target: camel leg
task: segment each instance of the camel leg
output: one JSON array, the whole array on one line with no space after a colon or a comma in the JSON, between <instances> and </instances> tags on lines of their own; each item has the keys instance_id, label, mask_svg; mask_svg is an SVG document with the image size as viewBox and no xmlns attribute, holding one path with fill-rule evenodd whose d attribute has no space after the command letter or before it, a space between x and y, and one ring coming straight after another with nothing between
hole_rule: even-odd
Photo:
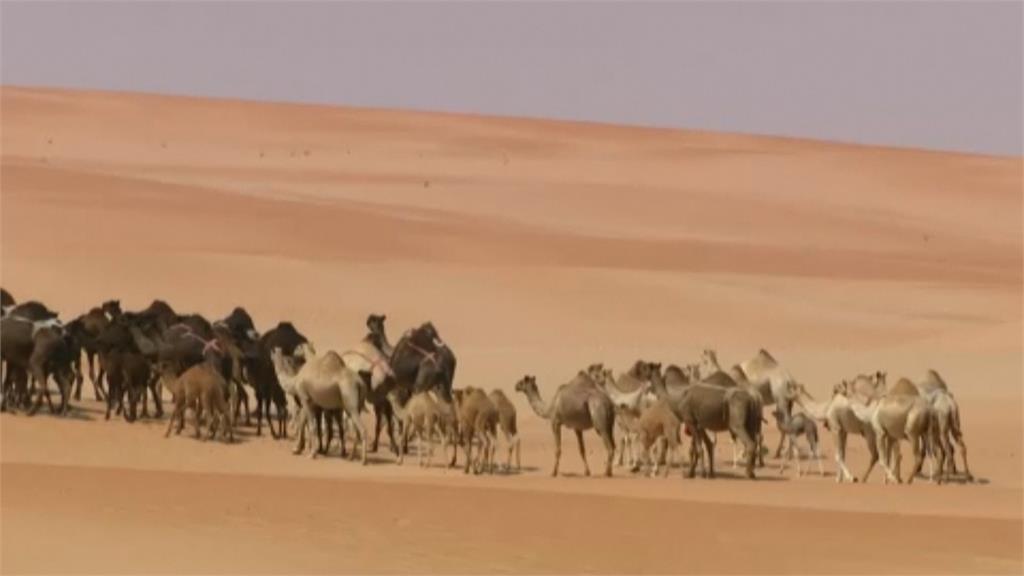
<instances>
[{"instance_id":1,"label":"camel leg","mask_svg":"<svg viewBox=\"0 0 1024 576\"><path fill-rule=\"evenodd\" d=\"M915 478L921 471L925 458L925 446L924 437L911 437L911 445L913 449L914 463L914 467L908 479L908 484L912 484Z\"/></svg>"},{"instance_id":2,"label":"camel leg","mask_svg":"<svg viewBox=\"0 0 1024 576\"><path fill-rule=\"evenodd\" d=\"M297 413L296 424L296 444L292 453L297 455L302 453L305 447L306 431L306 421L308 417L308 408L304 405L299 408Z\"/></svg>"},{"instance_id":3,"label":"camel leg","mask_svg":"<svg viewBox=\"0 0 1024 576\"><path fill-rule=\"evenodd\" d=\"M948 429L941 429L937 435L938 436L935 440L937 451L940 455L938 466L938 483L942 483L943 480L948 480L948 464L955 456L952 444L949 440Z\"/></svg>"},{"instance_id":4,"label":"camel leg","mask_svg":"<svg viewBox=\"0 0 1024 576\"><path fill-rule=\"evenodd\" d=\"M554 465L552 473L552 477L557 477L559 472L559 468L561 453L561 427L560 423L553 421L552 424L552 431L555 448L554 452L555 458ZM613 457L614 455L614 449L613 451Z\"/></svg>"},{"instance_id":5,"label":"camel leg","mask_svg":"<svg viewBox=\"0 0 1024 576\"><path fill-rule=\"evenodd\" d=\"M183 402L176 400L171 414L168 423L167 428L165 432L165 438L169 436L176 422L176 420L179 414L184 411L184 406ZM109 407L109 402L113 402L108 395L108 405Z\"/></svg>"},{"instance_id":6,"label":"camel leg","mask_svg":"<svg viewBox=\"0 0 1024 576\"><path fill-rule=\"evenodd\" d=\"M406 425L402 433L401 438L401 449L399 452L397 462L400 465L404 464L404 457L407 453L407 449L411 427L411 426Z\"/></svg>"},{"instance_id":7,"label":"camel leg","mask_svg":"<svg viewBox=\"0 0 1024 576\"><path fill-rule=\"evenodd\" d=\"M88 376L94 388L94 392L96 392L96 387L97 381L95 371L95 355L91 352L85 351L88 367ZM76 390L76 400L80 400L79 390ZM97 394L96 400L100 399Z\"/></svg>"},{"instance_id":8,"label":"camel leg","mask_svg":"<svg viewBox=\"0 0 1024 576\"><path fill-rule=\"evenodd\" d=\"M95 354L91 353L87 353L87 359L89 366L89 377L94 389L94 397L96 401L102 401L107 397L103 387L102 379L98 378L94 372L94 366ZM76 394L76 400L80 399Z\"/></svg>"},{"instance_id":9,"label":"camel leg","mask_svg":"<svg viewBox=\"0 0 1024 576\"><path fill-rule=\"evenodd\" d=\"M869 464L860 482L866 483L874 467L879 462L879 445L873 432L865 432L864 437L866 441L869 452Z\"/></svg>"},{"instance_id":10,"label":"camel leg","mask_svg":"<svg viewBox=\"0 0 1024 576\"><path fill-rule=\"evenodd\" d=\"M973 477L969 470L967 459L967 450L961 433L957 432L954 436L955 441L958 446L959 447L963 464L963 468L965 477L968 482L973 482ZM951 461L955 455L951 455Z\"/></svg>"},{"instance_id":11,"label":"camel leg","mask_svg":"<svg viewBox=\"0 0 1024 576\"><path fill-rule=\"evenodd\" d=\"M816 461L818 470L820 476L824 477L825 474L822 459L820 452L820 443L817 441L809 441L809 443L812 454Z\"/></svg>"},{"instance_id":12,"label":"camel leg","mask_svg":"<svg viewBox=\"0 0 1024 576\"><path fill-rule=\"evenodd\" d=\"M80 401L81 397L81 390L84 379L80 366L79 365L75 371L75 378L72 392L76 401ZM80 364L80 358L79 361Z\"/></svg>"},{"instance_id":13,"label":"camel leg","mask_svg":"<svg viewBox=\"0 0 1024 576\"><path fill-rule=\"evenodd\" d=\"M780 430L780 437L779 441L774 457L778 460L781 456L782 452L784 443L786 438L786 434Z\"/></svg>"},{"instance_id":14,"label":"camel leg","mask_svg":"<svg viewBox=\"0 0 1024 576\"><path fill-rule=\"evenodd\" d=\"M360 458L361 456L361 464L365 466L367 464L368 450L368 435L364 425L359 415L358 405L354 404L346 407L346 412L354 427L361 446ZM339 418L339 430L344 428Z\"/></svg>"},{"instance_id":15,"label":"camel leg","mask_svg":"<svg viewBox=\"0 0 1024 576\"><path fill-rule=\"evenodd\" d=\"M896 458L896 462L893 466L893 471L896 472L896 484L903 484L903 451L899 441L895 439L890 439L891 446L890 450L892 450Z\"/></svg>"},{"instance_id":16,"label":"camel leg","mask_svg":"<svg viewBox=\"0 0 1024 576\"><path fill-rule=\"evenodd\" d=\"M373 442L370 449L372 453L377 453L379 446L379 436L384 425L382 413L383 409L376 406L374 407L375 419L375 429Z\"/></svg>"},{"instance_id":17,"label":"camel leg","mask_svg":"<svg viewBox=\"0 0 1024 576\"><path fill-rule=\"evenodd\" d=\"M161 395L162 388L159 379L153 379L149 384L149 388L153 397L155 409L155 418L161 418L164 412L163 411ZM145 403L144 405L144 411L145 409Z\"/></svg>"},{"instance_id":18,"label":"camel leg","mask_svg":"<svg viewBox=\"0 0 1024 576\"><path fill-rule=\"evenodd\" d=\"M735 432L745 452L745 461L746 475L750 480L755 478L754 472L757 446L755 440L741 426Z\"/></svg>"},{"instance_id":19,"label":"camel leg","mask_svg":"<svg viewBox=\"0 0 1024 576\"><path fill-rule=\"evenodd\" d=\"M464 445L465 457L464 474L468 474L470 472L470 468L472 464L472 454L473 434L473 430L464 430L461 437Z\"/></svg>"},{"instance_id":20,"label":"camel leg","mask_svg":"<svg viewBox=\"0 0 1024 576\"><path fill-rule=\"evenodd\" d=\"M584 472L587 477L591 474L587 460L582 430L575 430L576 436L577 437L579 450L584 467Z\"/></svg>"},{"instance_id":21,"label":"camel leg","mask_svg":"<svg viewBox=\"0 0 1024 576\"><path fill-rule=\"evenodd\" d=\"M699 432L701 441L703 445L707 468L705 471L705 477L710 479L715 477L714 468L714 446L706 431L700 428Z\"/></svg>"},{"instance_id":22,"label":"camel leg","mask_svg":"<svg viewBox=\"0 0 1024 576\"><path fill-rule=\"evenodd\" d=\"M877 435L876 443L878 452L880 455L881 464L885 473L883 479L885 485L891 481L895 481L895 476L892 471L892 459L891 442L884 432Z\"/></svg>"},{"instance_id":23,"label":"camel leg","mask_svg":"<svg viewBox=\"0 0 1024 576\"><path fill-rule=\"evenodd\" d=\"M256 416L257 420L256 431L257 436L262 436L262 428L264 399L263 395L257 392L256 397Z\"/></svg>"},{"instance_id":24,"label":"camel leg","mask_svg":"<svg viewBox=\"0 0 1024 576\"><path fill-rule=\"evenodd\" d=\"M512 467L512 462L514 447L515 438L513 435L503 432L504 438L507 445L507 455L506 462L504 468L506 472L511 471Z\"/></svg>"}]
</instances>

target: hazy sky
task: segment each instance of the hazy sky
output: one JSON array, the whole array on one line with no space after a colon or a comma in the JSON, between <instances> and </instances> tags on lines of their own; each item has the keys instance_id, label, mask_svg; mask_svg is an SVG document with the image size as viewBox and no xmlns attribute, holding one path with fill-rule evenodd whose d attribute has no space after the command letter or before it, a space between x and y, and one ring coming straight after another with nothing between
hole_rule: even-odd
<instances>
[{"instance_id":1,"label":"hazy sky","mask_svg":"<svg viewBox=\"0 0 1024 576\"><path fill-rule=\"evenodd\" d=\"M666 2L350 3L336 2L19 2L0 0L2 79L3 84L80 87L542 117L799 136L847 141L1022 155L1022 73L1024 3L1020 1L886 2Z\"/></svg>"}]
</instances>

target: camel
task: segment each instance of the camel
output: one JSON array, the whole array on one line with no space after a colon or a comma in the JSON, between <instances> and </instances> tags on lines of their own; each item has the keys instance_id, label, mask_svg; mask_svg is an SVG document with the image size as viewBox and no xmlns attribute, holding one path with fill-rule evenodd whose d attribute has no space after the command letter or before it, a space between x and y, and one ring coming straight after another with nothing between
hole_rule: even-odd
<instances>
[{"instance_id":1,"label":"camel","mask_svg":"<svg viewBox=\"0 0 1024 576\"><path fill-rule=\"evenodd\" d=\"M649 392L648 380L650 367L646 365L642 367L635 365L629 372L622 374L617 381L610 369L596 369L596 365L592 365L587 371L588 376L592 373L598 373L597 379L592 378L598 385L611 399L616 409L623 408L628 412L640 413L642 403ZM636 464L633 442L637 432L626 426L626 422L617 420L616 428L619 433L617 466L623 466L624 460L632 470Z\"/></svg>"},{"instance_id":2,"label":"camel","mask_svg":"<svg viewBox=\"0 0 1024 576\"><path fill-rule=\"evenodd\" d=\"M436 329L431 322L426 322L416 328L408 330L395 346L389 358L391 367L398 385L409 387L414 392L436 389L443 400L451 402L451 393L457 361L453 351L440 337Z\"/></svg>"},{"instance_id":3,"label":"camel","mask_svg":"<svg viewBox=\"0 0 1024 576\"><path fill-rule=\"evenodd\" d=\"M385 324L387 317L382 314L370 314L366 321L366 326L373 338L374 343L384 356L390 359L394 352L394 348L390 343L386 334Z\"/></svg>"},{"instance_id":4,"label":"camel","mask_svg":"<svg viewBox=\"0 0 1024 576\"><path fill-rule=\"evenodd\" d=\"M58 313L49 309L43 304L37 301L29 301L14 305L8 310L7 316L20 318L31 321L36 322L52 320L57 320Z\"/></svg>"},{"instance_id":5,"label":"camel","mask_svg":"<svg viewBox=\"0 0 1024 576\"><path fill-rule=\"evenodd\" d=\"M911 443L915 460L913 469L908 479L908 484L913 482L914 477L920 473L924 458L924 444L927 436L931 431L932 414L929 402L919 394L911 382L907 387L902 378L891 391L881 397L873 406L871 412L871 423L874 430L883 468L886 472L883 481L901 483L900 468L901 459L899 441L905 439Z\"/></svg>"},{"instance_id":6,"label":"camel","mask_svg":"<svg viewBox=\"0 0 1024 576\"><path fill-rule=\"evenodd\" d=\"M517 415L515 407L502 390L494 389L487 395L498 411L500 428L506 441L508 453L505 467L505 471L511 471L513 452L515 452L516 470L521 471L520 446L520 440L517 427Z\"/></svg>"},{"instance_id":7,"label":"camel","mask_svg":"<svg viewBox=\"0 0 1024 576\"><path fill-rule=\"evenodd\" d=\"M230 415L230 409L226 396L227 383L214 365L204 362L191 367L179 375L172 365L163 365L161 373L162 385L172 393L174 407L165 432L165 437L169 436L173 426L177 422L177 434L183 429L186 409L190 406L194 411L195 438L201 438L203 415L208 414L210 419L208 439L213 439L216 435L219 426L222 430L222 438L229 442L234 441Z\"/></svg>"},{"instance_id":8,"label":"camel","mask_svg":"<svg viewBox=\"0 0 1024 576\"><path fill-rule=\"evenodd\" d=\"M961 427L959 406L945 382L936 371L931 369L927 371L925 379L916 384L919 393L930 403L933 421L933 429L929 444L938 460L938 475L937 480L933 467L932 478L939 483L949 479L951 474L957 474L953 441L959 446L966 481L973 481L967 462L966 448Z\"/></svg>"},{"instance_id":9,"label":"camel","mask_svg":"<svg viewBox=\"0 0 1024 576\"><path fill-rule=\"evenodd\" d=\"M87 313L80 316L67 325L70 332L78 338L85 353L88 364L89 378L93 385L96 400L104 400L102 383L96 373L96 358L99 353L97 339L115 318L119 317L121 313L119 301L112 300L103 303L100 307L94 307ZM75 391L75 400L81 400L81 385L80 381Z\"/></svg>"},{"instance_id":10,"label":"camel","mask_svg":"<svg viewBox=\"0 0 1024 576\"><path fill-rule=\"evenodd\" d=\"M415 394L403 405L401 401L402 388L393 388L387 396L394 413L403 424L402 433L402 448L398 453L398 465L403 464L410 437L415 435L417 439L417 452L418 462L421 467L430 467L435 451L435 443L434 436L435 432L440 434L443 454L447 453L447 436L442 429L441 418L441 410L430 392L420 392ZM424 450L424 440L428 446L428 450Z\"/></svg>"},{"instance_id":11,"label":"camel","mask_svg":"<svg viewBox=\"0 0 1024 576\"><path fill-rule=\"evenodd\" d=\"M214 327L219 324L224 326L240 341L254 342L258 341L260 336L250 315L243 307L235 307L229 315L223 319L214 323Z\"/></svg>"},{"instance_id":12,"label":"camel","mask_svg":"<svg viewBox=\"0 0 1024 576\"><path fill-rule=\"evenodd\" d=\"M870 461L860 481L866 483L879 457L875 431L871 422L873 406L884 392L884 375L877 373L871 376L859 375L851 381L844 380L833 387L833 394L824 411L825 427L832 431L836 453L835 458L837 466L836 482L841 483L846 480L857 482L857 478L850 472L845 461L847 439L850 434L861 435L865 440L870 456Z\"/></svg>"},{"instance_id":13,"label":"camel","mask_svg":"<svg viewBox=\"0 0 1024 576\"><path fill-rule=\"evenodd\" d=\"M55 376L61 395L60 415L67 413L75 375L72 366L73 358L67 335L56 317L34 321L13 313L4 317L0 326L0 357L8 365L5 380L16 378L23 382L22 373L30 375L37 392L36 400L29 410L30 415L35 414L41 406L44 396L52 414L59 412L54 408L48 385L49 376ZM5 394L1 405L5 408L11 402L9 381L5 381L3 386ZM26 388L24 398L17 398L15 404L28 399L29 392Z\"/></svg>"},{"instance_id":14,"label":"camel","mask_svg":"<svg viewBox=\"0 0 1024 576\"><path fill-rule=\"evenodd\" d=\"M369 399L374 408L375 418L374 437L371 452L376 452L378 448L380 432L386 426L392 452L397 454L399 449L395 439L392 419L394 415L393 406L387 396L394 382L394 373L390 366L389 360L382 348L383 344L378 336L371 332L352 348L341 355L346 365L362 376L370 391L381 389L381 394L370 393ZM381 323L377 329L383 330L382 318ZM371 319L377 318L371 315Z\"/></svg>"},{"instance_id":15,"label":"camel","mask_svg":"<svg viewBox=\"0 0 1024 576\"><path fill-rule=\"evenodd\" d=\"M786 402L786 406L794 404L803 409L801 396L810 397L804 388L764 349L760 349L754 357L740 364L739 367L751 387L757 391L761 398L763 405L768 406ZM786 433L780 435L780 441L775 453L776 458L780 457Z\"/></svg>"},{"instance_id":16,"label":"camel","mask_svg":"<svg viewBox=\"0 0 1024 576\"><path fill-rule=\"evenodd\" d=\"M125 420L132 423L137 417L136 409L140 395L144 395L151 379L151 367L147 359L140 354L131 350L115 350L108 355L107 362L108 369L107 378L109 386L106 402L107 407L104 419L109 420L111 412L116 404L118 413L124 413ZM124 395L128 395L128 409L124 407Z\"/></svg>"},{"instance_id":17,"label":"camel","mask_svg":"<svg viewBox=\"0 0 1024 576\"><path fill-rule=\"evenodd\" d=\"M482 390L470 387L452 392L453 402L457 416L458 426L465 451L464 473L469 473L472 465L473 473L478 474L484 471L493 472L497 430L499 416L497 408ZM480 450L475 461L472 457L472 448L475 437L480 439Z\"/></svg>"},{"instance_id":18,"label":"camel","mask_svg":"<svg viewBox=\"0 0 1024 576\"><path fill-rule=\"evenodd\" d=\"M614 434L615 418L613 404L610 398L598 389L591 379L581 372L571 381L558 387L548 405L541 400L535 376L525 375L515 386L516 391L524 393L536 414L542 418L550 421L555 445L555 459L552 476L558 476L561 453L561 427L566 426L575 432L584 466L585 475L590 476L590 469L587 461L583 437L583 432L593 427L604 443L607 453L605 475L611 478L613 460L615 452Z\"/></svg>"},{"instance_id":19,"label":"camel","mask_svg":"<svg viewBox=\"0 0 1024 576\"><path fill-rule=\"evenodd\" d=\"M927 399L930 404L932 417L932 428L931 443L937 453L938 463L935 467L938 471L938 476L932 475L932 479L939 483L949 479L951 475L956 474L955 453L952 440L959 446L963 464L964 478L969 482L974 481L967 462L967 451L963 438L958 405L951 393L945 390L935 390L928 395Z\"/></svg>"},{"instance_id":20,"label":"camel","mask_svg":"<svg viewBox=\"0 0 1024 576\"><path fill-rule=\"evenodd\" d=\"M819 438L817 426L813 418L803 413L794 413L791 407L784 407L778 404L773 412L775 417L778 429L784 434L783 438L789 440L786 456L780 464L779 474L784 474L788 460L795 460L796 475L801 477L800 456L797 441L800 436L804 436L808 443L810 455L816 460L819 474L825 476L819 450Z\"/></svg>"},{"instance_id":21,"label":"camel","mask_svg":"<svg viewBox=\"0 0 1024 576\"><path fill-rule=\"evenodd\" d=\"M291 385L302 407L297 425L298 438L294 453L301 454L305 443L305 432L307 427L311 428L314 422L314 406L327 410L342 409L351 422L361 443L361 462L364 466L367 461L367 435L361 417L368 391L366 385L358 375L346 366L340 355L332 351L318 355L312 347L307 343L298 346L299 351L306 360L293 379ZM315 458L317 454L310 440L310 457ZM279 349L274 349L273 356L284 354ZM355 458L355 449L351 455Z\"/></svg>"},{"instance_id":22,"label":"camel","mask_svg":"<svg viewBox=\"0 0 1024 576\"><path fill-rule=\"evenodd\" d=\"M659 400L644 409L616 406L616 422L622 421L627 428L634 432L643 462L651 468L650 477L657 477L660 464L665 463L665 475L668 475L672 460L678 460L678 450L681 443L680 432L681 421L674 414L667 400ZM631 468L634 472L639 470L641 464L638 459Z\"/></svg>"},{"instance_id":23,"label":"camel","mask_svg":"<svg viewBox=\"0 0 1024 576\"><path fill-rule=\"evenodd\" d=\"M750 392L737 386L726 373L716 372L705 377L701 382L690 385L681 397L670 397L660 375L651 379L658 398L666 401L673 412L687 427L693 435L692 458L687 476L692 478L695 473L699 452L698 441L703 445L708 464L706 474L708 478L714 477L714 450L707 432L729 431L744 447L746 458L746 476L753 480L756 451L755 439L761 434L761 417L759 400Z\"/></svg>"},{"instance_id":24,"label":"camel","mask_svg":"<svg viewBox=\"0 0 1024 576\"><path fill-rule=\"evenodd\" d=\"M13 308L16 304L16 300L14 298L6 289L0 288L0 315L6 316L9 310Z\"/></svg>"}]
</instances>

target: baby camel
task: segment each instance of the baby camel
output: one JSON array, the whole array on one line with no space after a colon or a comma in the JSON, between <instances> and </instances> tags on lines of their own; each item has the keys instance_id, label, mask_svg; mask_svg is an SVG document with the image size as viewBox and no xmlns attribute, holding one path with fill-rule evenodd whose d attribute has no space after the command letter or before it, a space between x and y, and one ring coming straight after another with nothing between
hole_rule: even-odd
<instances>
[{"instance_id":1,"label":"baby camel","mask_svg":"<svg viewBox=\"0 0 1024 576\"><path fill-rule=\"evenodd\" d=\"M227 383L217 369L205 362L191 367L179 376L175 375L173 367L166 365L162 371L161 378L164 387L170 391L173 397L174 409L169 420L165 436L169 436L172 428L177 420L177 433L180 433L184 425L185 412L188 407L193 407L195 418L195 438L201 437L201 423L204 412L210 416L208 439L214 439L219 423L222 427L222 437L226 437L228 442L233 442L233 434L226 395Z\"/></svg>"},{"instance_id":2,"label":"baby camel","mask_svg":"<svg viewBox=\"0 0 1024 576\"><path fill-rule=\"evenodd\" d=\"M505 467L505 471L511 471L513 452L515 453L516 471L521 470L520 449L520 441L517 428L517 416L515 407L502 390L494 389L487 395L498 411L499 424L508 448L508 453Z\"/></svg>"},{"instance_id":3,"label":"baby camel","mask_svg":"<svg viewBox=\"0 0 1024 576\"><path fill-rule=\"evenodd\" d=\"M494 454L498 421L499 419L498 410L483 390L468 387L461 390L453 390L453 396L461 438L465 448L465 462L464 472L468 474L472 465L475 475L484 471L493 472ZM480 438L480 451L475 462L472 458L472 446L476 437Z\"/></svg>"},{"instance_id":4,"label":"baby camel","mask_svg":"<svg viewBox=\"0 0 1024 576\"><path fill-rule=\"evenodd\" d=\"M808 443L810 454L817 462L819 475L824 476L823 464L819 451L819 438L817 426L813 418L802 412L793 413L793 406L791 405L787 408L777 404L774 414L778 428L783 435L784 440L788 439L788 446L785 457L780 464L780 474L784 473L789 460L795 460L796 473L798 477L802 474L800 463L799 448L796 443L800 436L804 436Z\"/></svg>"},{"instance_id":5,"label":"baby camel","mask_svg":"<svg viewBox=\"0 0 1024 576\"><path fill-rule=\"evenodd\" d=\"M400 400L400 389L396 387L388 393L387 398L390 403L394 413L402 424L402 444L397 463L401 465L408 450L409 437L414 434L417 438L417 450L418 462L421 467L430 467L433 458L435 447L434 435L435 431L440 432L440 421L441 415L439 406L430 393L426 391L414 394L403 406ZM442 448L446 454L447 436L441 432ZM423 445L425 439L429 447L426 452Z\"/></svg>"},{"instance_id":6,"label":"baby camel","mask_svg":"<svg viewBox=\"0 0 1024 576\"><path fill-rule=\"evenodd\" d=\"M681 442L679 433L681 422L673 412L668 402L664 400L660 400L642 410L621 406L616 406L616 421L620 423L635 436L640 449L640 459L636 460L632 468L634 472L640 470L641 460L651 468L650 477L656 477L661 462L665 462L665 475L667 476L673 460L678 461L679 449Z\"/></svg>"}]
</instances>

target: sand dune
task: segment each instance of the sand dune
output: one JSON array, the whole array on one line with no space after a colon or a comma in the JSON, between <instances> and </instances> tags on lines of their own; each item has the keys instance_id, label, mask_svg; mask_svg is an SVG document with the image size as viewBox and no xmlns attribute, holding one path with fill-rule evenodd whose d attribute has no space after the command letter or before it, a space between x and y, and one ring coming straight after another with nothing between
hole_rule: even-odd
<instances>
[{"instance_id":1,"label":"sand dune","mask_svg":"<svg viewBox=\"0 0 1024 576\"><path fill-rule=\"evenodd\" d=\"M948 486L836 486L833 478L781 479L772 467L761 482L680 480L547 478L552 456L550 431L518 396L526 473L482 479L382 461L364 468L345 462L292 457L287 443L245 435L236 447L161 437L160 424L103 422L90 400L71 418L2 416L0 569L5 572L601 572L1020 573L1022 531L1022 159L885 149L796 140L529 120L3 87L0 188L0 282L18 298L39 298L70 317L111 296L133 310L160 296L180 309L218 317L242 303L262 328L288 318L321 346L341 349L361 337L367 312L387 312L393 333L430 318L460 356L456 384L510 388L524 372L537 374L545 395L585 364L599 359L621 368L639 357L682 363L713 345L724 362L739 362L765 346L820 397L840 378L880 368L915 379L935 367L949 380L962 406L972 468L984 483ZM562 467L572 475L582 470L568 438ZM863 467L865 451L859 437L850 441L853 468ZM603 456L597 442L590 441L591 464Z\"/></svg>"}]
</instances>

